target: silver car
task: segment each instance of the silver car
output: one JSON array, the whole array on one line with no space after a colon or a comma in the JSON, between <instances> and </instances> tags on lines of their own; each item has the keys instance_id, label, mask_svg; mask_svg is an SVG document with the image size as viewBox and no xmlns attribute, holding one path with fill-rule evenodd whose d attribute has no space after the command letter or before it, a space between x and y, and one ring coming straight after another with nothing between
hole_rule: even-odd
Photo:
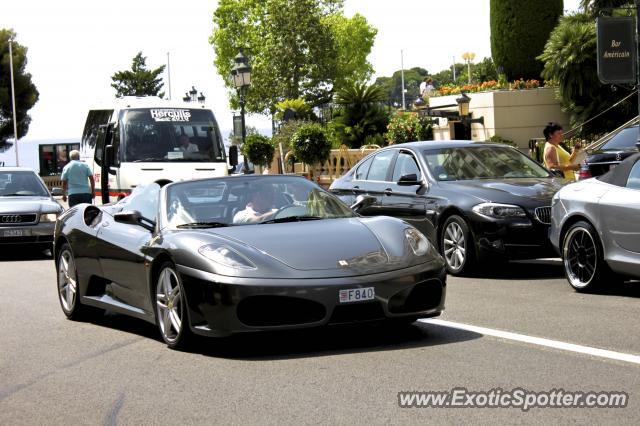
<instances>
[{"instance_id":1,"label":"silver car","mask_svg":"<svg viewBox=\"0 0 640 426\"><path fill-rule=\"evenodd\" d=\"M32 170L28 168L4 167L0 169L0 246L9 244L14 245L26 245L33 246L38 249L50 249L52 245L55 223L58 216L64 209L53 197L40 177Z\"/></svg>"},{"instance_id":2,"label":"silver car","mask_svg":"<svg viewBox=\"0 0 640 426\"><path fill-rule=\"evenodd\" d=\"M634 154L604 175L569 185L562 188L553 198L550 237L551 242L561 255L567 279L573 288L579 291L589 291L603 285L611 285L618 281L640 278L640 154Z\"/></svg>"}]
</instances>

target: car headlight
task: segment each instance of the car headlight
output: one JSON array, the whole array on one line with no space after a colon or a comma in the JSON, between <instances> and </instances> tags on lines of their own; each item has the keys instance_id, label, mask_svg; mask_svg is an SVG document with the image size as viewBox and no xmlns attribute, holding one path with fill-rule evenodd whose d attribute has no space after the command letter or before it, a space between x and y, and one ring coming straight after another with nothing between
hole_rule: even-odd
<instances>
[{"instance_id":1,"label":"car headlight","mask_svg":"<svg viewBox=\"0 0 640 426\"><path fill-rule=\"evenodd\" d=\"M54 213L49 213L47 214L41 214L40 217L40 222L56 222L58 215Z\"/></svg>"},{"instance_id":2,"label":"car headlight","mask_svg":"<svg viewBox=\"0 0 640 426\"><path fill-rule=\"evenodd\" d=\"M238 269L256 269L256 266L247 258L232 248L225 245L210 244L202 246L198 250L199 253L208 259L225 266Z\"/></svg>"},{"instance_id":3,"label":"car headlight","mask_svg":"<svg viewBox=\"0 0 640 426\"><path fill-rule=\"evenodd\" d=\"M514 205L494 203L482 203L473 207L472 210L476 213L487 217L499 219L517 218L526 217L526 213L521 207Z\"/></svg>"},{"instance_id":4,"label":"car headlight","mask_svg":"<svg viewBox=\"0 0 640 426\"><path fill-rule=\"evenodd\" d=\"M407 241L412 250L416 256L422 256L426 254L429 248L429 241L421 232L414 228L407 228L404 232Z\"/></svg>"}]
</instances>

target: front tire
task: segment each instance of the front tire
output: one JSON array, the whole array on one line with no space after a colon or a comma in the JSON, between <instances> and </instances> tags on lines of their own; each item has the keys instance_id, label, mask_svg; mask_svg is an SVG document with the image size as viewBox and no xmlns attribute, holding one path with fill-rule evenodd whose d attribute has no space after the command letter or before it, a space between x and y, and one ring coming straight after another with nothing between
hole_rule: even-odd
<instances>
[{"instance_id":1,"label":"front tire","mask_svg":"<svg viewBox=\"0 0 640 426\"><path fill-rule=\"evenodd\" d=\"M440 238L440 251L445 260L447 272L453 275L460 275L467 274L475 268L475 245L473 236L465 220L461 217L457 215L453 215L447 218L443 226Z\"/></svg>"},{"instance_id":2,"label":"front tire","mask_svg":"<svg viewBox=\"0 0 640 426\"><path fill-rule=\"evenodd\" d=\"M79 289L75 259L73 253L69 244L64 244L61 248L56 262L57 268L57 284L59 300L62 309L67 318L73 320L79 320L84 318L88 312L89 308L81 304L80 299Z\"/></svg>"},{"instance_id":3,"label":"front tire","mask_svg":"<svg viewBox=\"0 0 640 426\"><path fill-rule=\"evenodd\" d=\"M173 263L169 262L165 262L160 268L155 287L156 313L156 321L161 335L167 346L173 349L177 349L184 348L192 337L188 321L186 301L184 294L184 289L180 278L176 271Z\"/></svg>"},{"instance_id":4,"label":"front tire","mask_svg":"<svg viewBox=\"0 0 640 426\"><path fill-rule=\"evenodd\" d=\"M602 286L608 279L612 280L616 279L604 261L603 251L596 231L590 223L583 221L579 221L572 225L568 230L562 244L562 255L565 274L570 285L578 292L587 292L592 291Z\"/></svg>"}]
</instances>

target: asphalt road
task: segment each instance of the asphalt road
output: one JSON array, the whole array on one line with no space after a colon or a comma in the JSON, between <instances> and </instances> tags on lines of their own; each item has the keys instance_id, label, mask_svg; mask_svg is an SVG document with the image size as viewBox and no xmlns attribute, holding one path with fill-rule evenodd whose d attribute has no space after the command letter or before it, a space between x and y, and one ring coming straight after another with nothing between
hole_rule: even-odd
<instances>
[{"instance_id":1,"label":"asphalt road","mask_svg":"<svg viewBox=\"0 0 640 426\"><path fill-rule=\"evenodd\" d=\"M153 325L111 313L86 323L66 320L57 301L53 260L2 250L0 257L0 424L120 424L241 423L280 424L337 423L342 424L423 423L555 423L638 424L640 420L640 364L553 348L534 343L430 323L418 323L403 329L367 326L332 328L300 332L263 333L223 339L201 339L188 353L166 349ZM565 281L558 261L538 261L498 267L490 278L449 278L447 309L441 320L560 341L640 356L640 284L631 284L599 295L584 295L573 292ZM533 408L525 412L517 408L399 408L398 391L447 391L460 386L476 391L522 388L538 392L561 388L568 391L624 391L630 395L627 408Z\"/></svg>"}]
</instances>

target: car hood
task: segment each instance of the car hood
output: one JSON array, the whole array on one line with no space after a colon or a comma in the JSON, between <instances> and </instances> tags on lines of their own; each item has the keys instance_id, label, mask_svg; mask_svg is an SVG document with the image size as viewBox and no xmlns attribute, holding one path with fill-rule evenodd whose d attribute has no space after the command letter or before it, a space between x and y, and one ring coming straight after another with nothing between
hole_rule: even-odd
<instances>
[{"instance_id":1,"label":"car hood","mask_svg":"<svg viewBox=\"0 0 640 426\"><path fill-rule=\"evenodd\" d=\"M395 218L380 216L376 217L360 217L287 223L235 226L202 230L171 230L158 243L171 249L177 263L185 266L226 276L253 278L316 278L349 277L388 272L434 261L433 268L443 267L443 262L433 245L429 246L428 253L422 256L416 256L410 247L403 231L412 225ZM203 245L225 246L231 248L251 262L255 268L236 268L228 267L197 253Z\"/></svg>"},{"instance_id":2,"label":"car hood","mask_svg":"<svg viewBox=\"0 0 640 426\"><path fill-rule=\"evenodd\" d=\"M528 200L537 201L550 204L553 195L567 182L563 179L537 178L525 178L519 179L515 178L511 179L493 180L495 179L446 182L440 182L441 187L450 190L464 193L470 196L476 197L479 201L507 203L517 203L521 200Z\"/></svg>"},{"instance_id":3,"label":"car hood","mask_svg":"<svg viewBox=\"0 0 640 426\"><path fill-rule=\"evenodd\" d=\"M62 206L55 201L48 197L40 197L11 196L7 197L0 197L0 213L15 213L19 214L34 213L57 213L62 211Z\"/></svg>"},{"instance_id":4,"label":"car hood","mask_svg":"<svg viewBox=\"0 0 640 426\"><path fill-rule=\"evenodd\" d=\"M374 233L357 218L350 218L287 223L238 226L216 229L215 233L238 242L246 244L290 267L299 270L325 270L338 268L341 260L351 263L359 257L369 256L376 259L377 263L385 263L389 260L383 246Z\"/></svg>"}]
</instances>

